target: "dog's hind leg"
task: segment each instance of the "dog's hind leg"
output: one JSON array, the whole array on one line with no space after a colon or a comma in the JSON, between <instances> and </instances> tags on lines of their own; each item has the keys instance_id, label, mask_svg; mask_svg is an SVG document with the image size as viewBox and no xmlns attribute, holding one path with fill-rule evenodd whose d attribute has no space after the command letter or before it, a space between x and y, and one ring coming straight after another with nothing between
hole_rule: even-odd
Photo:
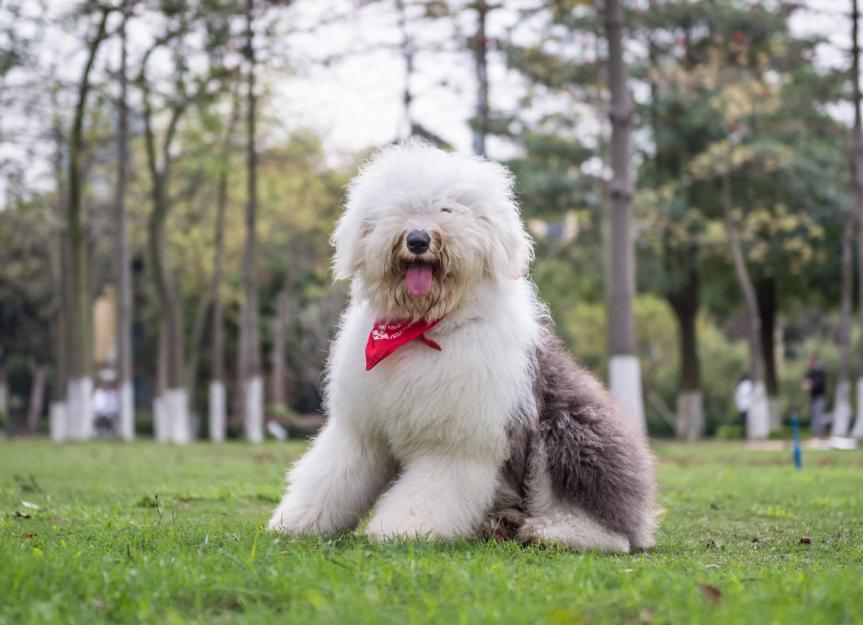
<instances>
[{"instance_id":1,"label":"dog's hind leg","mask_svg":"<svg viewBox=\"0 0 863 625\"><path fill-rule=\"evenodd\" d=\"M575 504L561 501L554 494L545 458L545 451L543 447L537 447L531 459L530 470L526 485L527 489L526 517L518 532L518 539L526 543L540 543L558 545L577 551L598 551L616 553L629 553L631 544L626 537L603 526Z\"/></svg>"},{"instance_id":2,"label":"dog's hind leg","mask_svg":"<svg viewBox=\"0 0 863 625\"><path fill-rule=\"evenodd\" d=\"M374 501L395 473L396 467L385 446L366 439L346 426L331 419L308 451L291 470L288 477L289 488L267 526L272 531L292 534L331 533L352 530L368 511Z\"/></svg>"},{"instance_id":3,"label":"dog's hind leg","mask_svg":"<svg viewBox=\"0 0 863 625\"><path fill-rule=\"evenodd\" d=\"M614 553L628 553L630 549L629 541L623 536L607 530L582 511L565 504L557 504L558 507L536 516L528 516L518 532L518 539L526 543L540 543L558 545L577 551L598 551Z\"/></svg>"}]
</instances>

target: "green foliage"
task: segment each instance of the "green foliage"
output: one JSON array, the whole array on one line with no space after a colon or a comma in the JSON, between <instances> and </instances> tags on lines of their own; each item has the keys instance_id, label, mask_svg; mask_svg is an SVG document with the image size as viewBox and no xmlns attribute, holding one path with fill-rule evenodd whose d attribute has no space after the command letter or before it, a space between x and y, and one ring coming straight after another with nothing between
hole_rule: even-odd
<instances>
[{"instance_id":1,"label":"green foliage","mask_svg":"<svg viewBox=\"0 0 863 625\"><path fill-rule=\"evenodd\" d=\"M268 535L262 528L282 491L284 467L302 451L303 444L251 446L231 444L180 448L147 444L89 444L58 447L45 442L0 443L0 597L0 623L86 625L97 623L402 624L582 622L611 625L648 622L722 625L754 622L802 625L853 623L860 619L859 587L863 568L863 534L857 520L863 513L860 452L805 452L803 472L794 472L789 452L747 452L737 445L658 445L662 515L657 547L632 555L576 554L554 549L475 541L431 545L415 541L377 546L357 536L295 540ZM23 489L33 481L13 480L14 475L33 476L39 491Z\"/></svg>"},{"instance_id":2,"label":"green foliage","mask_svg":"<svg viewBox=\"0 0 863 625\"><path fill-rule=\"evenodd\" d=\"M739 0L655 0L628 5L627 49L634 101L635 228L639 298L636 311L651 430L668 434L680 380L677 324L687 292L698 305L698 337L708 432L735 420L730 391L745 365L745 348L734 338L741 302L721 218L719 180L728 171L733 189L734 218L754 281L774 280L778 291L778 312L797 334L804 334L832 368L836 360L830 329L812 321L812 312L833 311L838 305L839 239L849 207L846 128L832 116L835 103L849 99L847 76L814 63L814 52L824 41L792 32L790 25L800 5L792 0L758 3ZM209 373L209 318L218 181L228 147L228 197L222 298L226 303L226 362L230 381L236 360L246 188L242 133L243 60L241 48L244 6L234 0L160 0L135 4L132 55L132 172L129 197L136 271L136 370L151 380L156 368L156 332L164 312L155 302L146 232L152 197L141 130L143 78L149 78L156 136L166 136L172 109L182 108L173 148L155 160L173 165L166 192L172 208L166 224L169 272L181 299L186 352L198 354L198 397ZM605 273L610 251L605 244L608 145L605 42L600 2L565 0L519 9L511 27L490 36L489 55L500 55L524 80L511 111L499 110L493 83L490 131L517 148L506 164L514 171L522 211L538 243L533 275L565 339L588 366L602 373L606 365ZM290 3L255 2L260 67L259 100L259 279L261 334L265 364L272 346L277 296L288 294L287 381L292 411L316 410L327 344L346 296L344 287L330 282L328 237L357 159L335 165L316 132L285 126L271 96L286 64L278 32L291 32ZM26 177L0 163L9 197L0 216L0 358L28 371L34 359L52 359L57 290L49 263L57 254L56 193L22 188ZM94 293L112 278L111 193L115 172L114 52L100 53L87 117L85 202L92 245ZM0 88L10 70L30 69L42 76L41 36L23 38L33 18L23 18L23 2L16 0L0 7ZM412 7L416 30L445 20L460 33L465 16L473 19L479 4L424 0ZM798 385L803 361L792 353L780 372L784 411L806 404ZM79 34L102 5L84 1L63 14ZM48 86L62 136L64 107L75 95L56 80ZM149 74L138 72L145 49L156 46ZM109 28L112 50L116 49L115 11ZM495 20L512 12L493 4ZM228 133L232 111L238 115L233 136Z\"/></svg>"},{"instance_id":3,"label":"green foliage","mask_svg":"<svg viewBox=\"0 0 863 625\"><path fill-rule=\"evenodd\" d=\"M719 440L739 440L745 438L745 428L743 425L727 424L723 424L717 428L714 434L714 437Z\"/></svg>"}]
</instances>

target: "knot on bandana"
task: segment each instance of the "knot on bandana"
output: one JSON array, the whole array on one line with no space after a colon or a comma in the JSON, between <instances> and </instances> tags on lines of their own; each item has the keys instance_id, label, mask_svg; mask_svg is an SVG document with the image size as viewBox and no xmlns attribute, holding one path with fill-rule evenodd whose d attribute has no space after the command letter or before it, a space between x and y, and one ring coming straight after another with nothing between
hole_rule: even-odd
<instances>
[{"instance_id":1,"label":"knot on bandana","mask_svg":"<svg viewBox=\"0 0 863 625\"><path fill-rule=\"evenodd\" d=\"M369 336L365 351L366 359L366 371L370 370L385 358L404 345L416 339L420 340L428 346L436 350L441 351L440 345L434 341L426 337L425 333L437 325L443 318L430 321L421 320L412 322L408 321L390 321L380 320L375 322Z\"/></svg>"}]
</instances>

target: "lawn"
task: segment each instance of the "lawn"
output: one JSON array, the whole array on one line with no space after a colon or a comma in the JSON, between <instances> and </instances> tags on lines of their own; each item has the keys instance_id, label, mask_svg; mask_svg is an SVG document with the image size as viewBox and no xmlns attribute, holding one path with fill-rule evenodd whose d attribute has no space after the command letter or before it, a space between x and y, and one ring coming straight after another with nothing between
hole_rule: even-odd
<instances>
[{"instance_id":1,"label":"lawn","mask_svg":"<svg viewBox=\"0 0 863 625\"><path fill-rule=\"evenodd\" d=\"M0 624L51 623L247 623L251 624L408 623L673 623L746 624L863 623L863 452L807 452L803 472L794 472L787 453L749 452L734 444L659 445L661 498L665 511L656 549L632 555L575 554L557 550L487 542L430 545L414 542L379 546L354 536L296 540L271 537L262 528L279 495L284 468L302 451L303 444L158 446L150 443L94 443L56 447L45 441L0 441Z\"/></svg>"}]
</instances>

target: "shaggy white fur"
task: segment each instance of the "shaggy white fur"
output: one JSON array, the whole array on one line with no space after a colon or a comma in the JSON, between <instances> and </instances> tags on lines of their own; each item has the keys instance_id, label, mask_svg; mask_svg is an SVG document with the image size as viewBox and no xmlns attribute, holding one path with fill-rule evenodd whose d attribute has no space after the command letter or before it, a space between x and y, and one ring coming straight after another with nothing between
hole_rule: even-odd
<instances>
[{"instance_id":1,"label":"shaggy white fur","mask_svg":"<svg viewBox=\"0 0 863 625\"><path fill-rule=\"evenodd\" d=\"M373 538L408 537L449 538L474 535L492 506L501 481L500 472L511 452L509 434L525 416L534 413L535 354L547 315L526 275L533 251L513 196L513 181L508 171L496 163L447 153L423 144L411 143L387 148L366 165L350 187L346 209L333 235L335 277L352 280L351 302L344 314L328 362L325 406L329 419L309 451L289 472L287 492L269 522L270 530L292 534L331 533L353 529L375 507L365 532ZM375 320L434 319L444 319L426 335L442 347L439 352L416 340L403 346L369 371L365 370L364 348ZM630 544L582 514L577 529L554 533L565 520L560 509L547 501L538 512L554 516L535 535L575 547L626 551ZM420 298L405 288L407 267L418 259L433 269L434 277L430 291ZM430 250L418 256L408 250L404 241L411 230L430 234Z\"/></svg>"}]
</instances>

